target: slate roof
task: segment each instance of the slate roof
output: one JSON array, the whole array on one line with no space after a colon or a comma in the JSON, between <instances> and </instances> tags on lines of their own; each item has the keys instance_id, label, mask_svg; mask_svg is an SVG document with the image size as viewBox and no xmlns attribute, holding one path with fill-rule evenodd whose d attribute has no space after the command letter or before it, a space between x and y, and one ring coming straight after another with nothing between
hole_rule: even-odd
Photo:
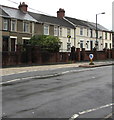
<instances>
[{"instance_id":1,"label":"slate roof","mask_svg":"<svg viewBox=\"0 0 114 120\"><path fill-rule=\"evenodd\" d=\"M99 24L97 24L98 28L99 29L105 31L110 31L108 29L103 26ZM91 22L92 25L95 26L96 26L96 24Z\"/></svg>"},{"instance_id":2,"label":"slate roof","mask_svg":"<svg viewBox=\"0 0 114 120\"><path fill-rule=\"evenodd\" d=\"M71 28L75 28L73 25L66 21L66 20L55 17L41 14L30 12L28 13L35 19L40 22L46 23L50 23L56 25L63 26Z\"/></svg>"},{"instance_id":3,"label":"slate roof","mask_svg":"<svg viewBox=\"0 0 114 120\"><path fill-rule=\"evenodd\" d=\"M81 21L81 20L74 18L68 17L64 17L67 19L71 22L77 26L84 26L89 27L86 25L82 22Z\"/></svg>"},{"instance_id":4,"label":"slate roof","mask_svg":"<svg viewBox=\"0 0 114 120\"><path fill-rule=\"evenodd\" d=\"M24 20L37 22L34 18L27 13L26 14L18 9L4 6L2 6L2 10L9 16L12 18Z\"/></svg>"},{"instance_id":5,"label":"slate roof","mask_svg":"<svg viewBox=\"0 0 114 120\"><path fill-rule=\"evenodd\" d=\"M0 15L5 17L9 17L9 16L6 12L2 10L2 6L0 6Z\"/></svg>"},{"instance_id":6,"label":"slate roof","mask_svg":"<svg viewBox=\"0 0 114 120\"><path fill-rule=\"evenodd\" d=\"M0 6L0 15L7 17L18 19L31 21L45 23L49 23L55 25L62 26L70 28L75 28L75 26L73 25L79 26L86 27L90 29L94 29L94 30L96 29L96 25L95 23L82 20L81 20L74 18L69 17L65 17L65 19L58 18L53 16L50 16L42 14L30 12L25 13L21 11L18 9L14 8L1 5ZM109 30L102 26L103 25L98 24L98 30L106 31L110 31ZM70 22L70 23L68 22L69 20ZM65 20L66 19L68 20ZM72 23L74 24L71 24Z\"/></svg>"},{"instance_id":7,"label":"slate roof","mask_svg":"<svg viewBox=\"0 0 114 120\"><path fill-rule=\"evenodd\" d=\"M73 23L74 24L78 26L89 27L87 28L94 29L95 31L96 27L96 23L86 21L77 19L76 18L66 17L64 17ZM108 29L99 24L98 23L97 28L98 30L105 31L110 31Z\"/></svg>"}]
</instances>

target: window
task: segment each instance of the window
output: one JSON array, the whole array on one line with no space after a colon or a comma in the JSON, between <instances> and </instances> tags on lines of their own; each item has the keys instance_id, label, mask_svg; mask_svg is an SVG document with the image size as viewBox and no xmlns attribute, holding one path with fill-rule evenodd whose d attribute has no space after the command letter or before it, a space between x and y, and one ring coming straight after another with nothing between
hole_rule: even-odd
<instances>
[{"instance_id":1,"label":"window","mask_svg":"<svg viewBox=\"0 0 114 120\"><path fill-rule=\"evenodd\" d=\"M83 41L80 41L80 48L83 48Z\"/></svg>"},{"instance_id":2,"label":"window","mask_svg":"<svg viewBox=\"0 0 114 120\"><path fill-rule=\"evenodd\" d=\"M30 26L29 22L24 22L23 25L23 32L29 33L30 31Z\"/></svg>"},{"instance_id":3,"label":"window","mask_svg":"<svg viewBox=\"0 0 114 120\"><path fill-rule=\"evenodd\" d=\"M112 48L112 44L110 42L110 50Z\"/></svg>"},{"instance_id":4,"label":"window","mask_svg":"<svg viewBox=\"0 0 114 120\"><path fill-rule=\"evenodd\" d=\"M90 41L90 50L93 50L93 41Z\"/></svg>"},{"instance_id":5,"label":"window","mask_svg":"<svg viewBox=\"0 0 114 120\"><path fill-rule=\"evenodd\" d=\"M60 28L60 36L62 36L62 28Z\"/></svg>"},{"instance_id":6,"label":"window","mask_svg":"<svg viewBox=\"0 0 114 120\"><path fill-rule=\"evenodd\" d=\"M71 35L71 33L70 29L67 29L67 35Z\"/></svg>"},{"instance_id":7,"label":"window","mask_svg":"<svg viewBox=\"0 0 114 120\"><path fill-rule=\"evenodd\" d=\"M30 40L28 39L23 39L23 45L27 45L30 44Z\"/></svg>"},{"instance_id":8,"label":"window","mask_svg":"<svg viewBox=\"0 0 114 120\"><path fill-rule=\"evenodd\" d=\"M110 32L110 41L112 36Z\"/></svg>"},{"instance_id":9,"label":"window","mask_svg":"<svg viewBox=\"0 0 114 120\"><path fill-rule=\"evenodd\" d=\"M16 20L12 20L11 23L11 31L16 31Z\"/></svg>"},{"instance_id":10,"label":"window","mask_svg":"<svg viewBox=\"0 0 114 120\"><path fill-rule=\"evenodd\" d=\"M80 28L80 35L83 35L83 28Z\"/></svg>"},{"instance_id":11,"label":"window","mask_svg":"<svg viewBox=\"0 0 114 120\"><path fill-rule=\"evenodd\" d=\"M87 36L89 36L89 30L87 28Z\"/></svg>"},{"instance_id":12,"label":"window","mask_svg":"<svg viewBox=\"0 0 114 120\"><path fill-rule=\"evenodd\" d=\"M70 51L71 47L71 43L67 43L67 51Z\"/></svg>"},{"instance_id":13,"label":"window","mask_svg":"<svg viewBox=\"0 0 114 120\"><path fill-rule=\"evenodd\" d=\"M54 27L54 36L58 36L58 27Z\"/></svg>"},{"instance_id":14,"label":"window","mask_svg":"<svg viewBox=\"0 0 114 120\"><path fill-rule=\"evenodd\" d=\"M8 19L4 19L3 22L3 30L8 30Z\"/></svg>"},{"instance_id":15,"label":"window","mask_svg":"<svg viewBox=\"0 0 114 120\"><path fill-rule=\"evenodd\" d=\"M105 39L107 39L107 32L105 32Z\"/></svg>"},{"instance_id":16,"label":"window","mask_svg":"<svg viewBox=\"0 0 114 120\"><path fill-rule=\"evenodd\" d=\"M92 39L93 36L93 32L91 28L90 30L90 36Z\"/></svg>"},{"instance_id":17,"label":"window","mask_svg":"<svg viewBox=\"0 0 114 120\"><path fill-rule=\"evenodd\" d=\"M106 42L105 44L105 48L108 48L108 44Z\"/></svg>"},{"instance_id":18,"label":"window","mask_svg":"<svg viewBox=\"0 0 114 120\"><path fill-rule=\"evenodd\" d=\"M49 26L48 25L44 25L44 35L49 35Z\"/></svg>"},{"instance_id":19,"label":"window","mask_svg":"<svg viewBox=\"0 0 114 120\"><path fill-rule=\"evenodd\" d=\"M89 47L89 41L87 41L86 44L87 50Z\"/></svg>"}]
</instances>

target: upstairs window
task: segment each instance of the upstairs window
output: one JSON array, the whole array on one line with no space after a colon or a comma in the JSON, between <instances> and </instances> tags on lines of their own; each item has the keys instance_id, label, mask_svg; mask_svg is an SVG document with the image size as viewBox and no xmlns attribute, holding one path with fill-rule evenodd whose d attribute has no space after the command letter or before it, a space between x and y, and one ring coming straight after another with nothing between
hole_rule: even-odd
<instances>
[{"instance_id":1,"label":"upstairs window","mask_svg":"<svg viewBox=\"0 0 114 120\"><path fill-rule=\"evenodd\" d=\"M93 32L91 28L90 30L90 36L92 39L93 36Z\"/></svg>"},{"instance_id":2,"label":"upstairs window","mask_svg":"<svg viewBox=\"0 0 114 120\"><path fill-rule=\"evenodd\" d=\"M58 36L58 27L54 27L54 36Z\"/></svg>"},{"instance_id":3,"label":"upstairs window","mask_svg":"<svg viewBox=\"0 0 114 120\"><path fill-rule=\"evenodd\" d=\"M3 22L3 30L8 30L8 19L4 19Z\"/></svg>"},{"instance_id":4,"label":"upstairs window","mask_svg":"<svg viewBox=\"0 0 114 120\"><path fill-rule=\"evenodd\" d=\"M112 34L110 32L110 41L112 38Z\"/></svg>"},{"instance_id":5,"label":"upstairs window","mask_svg":"<svg viewBox=\"0 0 114 120\"><path fill-rule=\"evenodd\" d=\"M16 31L16 20L12 20L11 23L11 31Z\"/></svg>"},{"instance_id":6,"label":"upstairs window","mask_svg":"<svg viewBox=\"0 0 114 120\"><path fill-rule=\"evenodd\" d=\"M71 30L69 29L67 29L67 35L71 36L69 35L71 35Z\"/></svg>"},{"instance_id":7,"label":"upstairs window","mask_svg":"<svg viewBox=\"0 0 114 120\"><path fill-rule=\"evenodd\" d=\"M107 32L105 32L105 39L107 39Z\"/></svg>"},{"instance_id":8,"label":"upstairs window","mask_svg":"<svg viewBox=\"0 0 114 120\"><path fill-rule=\"evenodd\" d=\"M62 28L60 28L60 36L62 36Z\"/></svg>"},{"instance_id":9,"label":"upstairs window","mask_svg":"<svg viewBox=\"0 0 114 120\"><path fill-rule=\"evenodd\" d=\"M24 22L23 25L23 32L29 33L30 31L30 26L29 22Z\"/></svg>"},{"instance_id":10,"label":"upstairs window","mask_svg":"<svg viewBox=\"0 0 114 120\"><path fill-rule=\"evenodd\" d=\"M83 28L80 28L80 35L83 35Z\"/></svg>"},{"instance_id":11,"label":"upstairs window","mask_svg":"<svg viewBox=\"0 0 114 120\"><path fill-rule=\"evenodd\" d=\"M87 36L89 36L89 30L87 28Z\"/></svg>"},{"instance_id":12,"label":"upstairs window","mask_svg":"<svg viewBox=\"0 0 114 120\"><path fill-rule=\"evenodd\" d=\"M48 25L44 25L44 35L49 35L49 26Z\"/></svg>"}]
</instances>

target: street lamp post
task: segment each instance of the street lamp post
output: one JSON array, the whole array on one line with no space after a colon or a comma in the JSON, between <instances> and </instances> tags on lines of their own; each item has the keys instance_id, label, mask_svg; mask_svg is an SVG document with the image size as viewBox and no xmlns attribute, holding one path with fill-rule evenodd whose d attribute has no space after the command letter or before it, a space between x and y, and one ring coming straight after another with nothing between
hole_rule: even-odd
<instances>
[{"instance_id":1,"label":"street lamp post","mask_svg":"<svg viewBox=\"0 0 114 120\"><path fill-rule=\"evenodd\" d=\"M96 14L96 38L95 47L97 51L98 47L98 43L97 38L98 40L98 36L97 23L97 15L104 14L105 14L105 12L101 12L103 13Z\"/></svg>"}]
</instances>

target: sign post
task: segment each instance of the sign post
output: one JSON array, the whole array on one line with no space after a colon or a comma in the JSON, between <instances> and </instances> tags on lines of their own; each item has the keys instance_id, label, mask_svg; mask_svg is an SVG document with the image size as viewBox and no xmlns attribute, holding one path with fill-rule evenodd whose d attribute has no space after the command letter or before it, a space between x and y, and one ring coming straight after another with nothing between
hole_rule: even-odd
<instances>
[{"instance_id":1,"label":"sign post","mask_svg":"<svg viewBox=\"0 0 114 120\"><path fill-rule=\"evenodd\" d=\"M94 65L93 60L94 55L93 54L89 54L90 61L89 65Z\"/></svg>"}]
</instances>

